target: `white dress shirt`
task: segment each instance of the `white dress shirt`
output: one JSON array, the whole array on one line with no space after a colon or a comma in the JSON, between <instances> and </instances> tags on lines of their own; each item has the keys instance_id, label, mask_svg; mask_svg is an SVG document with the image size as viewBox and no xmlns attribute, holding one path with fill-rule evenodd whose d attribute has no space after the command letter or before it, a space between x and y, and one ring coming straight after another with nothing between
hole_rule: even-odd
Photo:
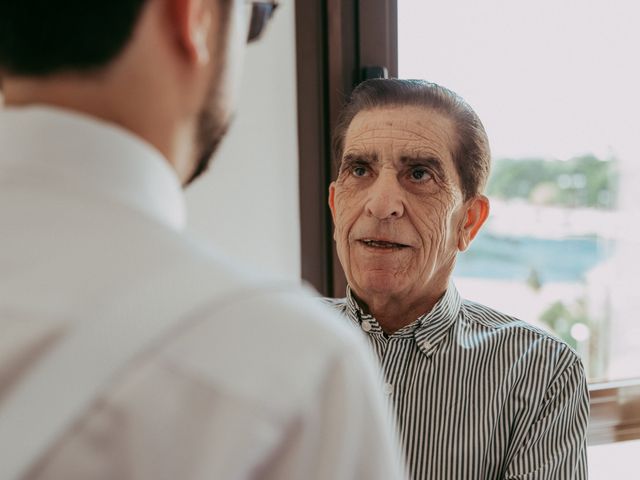
<instances>
[{"instance_id":1,"label":"white dress shirt","mask_svg":"<svg viewBox=\"0 0 640 480\"><path fill-rule=\"evenodd\" d=\"M308 296L292 288L244 274L185 233L185 206L179 181L165 159L154 148L120 128L81 115L45 107L30 107L0 111L0 404L47 350L124 291L137 288L131 279L144 275L165 274L177 265L195 261L256 286L243 295L179 319L179 327L169 341L152 347L109 386L86 414L35 463L26 478L35 480L152 479L395 479L403 476L383 401L375 386L378 375L358 334ZM51 378L51 390L56 388L56 378ZM176 285L189 280L176 277ZM91 358L78 358L78 362L91 362Z\"/></svg>"}]
</instances>

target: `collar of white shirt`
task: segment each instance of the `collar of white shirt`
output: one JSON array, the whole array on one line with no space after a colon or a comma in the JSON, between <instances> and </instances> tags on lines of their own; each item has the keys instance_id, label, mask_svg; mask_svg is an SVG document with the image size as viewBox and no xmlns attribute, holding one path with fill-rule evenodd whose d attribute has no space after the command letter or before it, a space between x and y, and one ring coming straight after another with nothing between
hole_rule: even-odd
<instances>
[{"instance_id":1,"label":"collar of white shirt","mask_svg":"<svg viewBox=\"0 0 640 480\"><path fill-rule=\"evenodd\" d=\"M62 109L42 106L16 107L0 111L0 143L2 150L0 157L0 178L6 174L20 173L45 177L50 185L74 186L125 204L150 216L176 230L184 229L186 222L186 209L182 188L176 173L162 154L150 144L119 126L85 115Z\"/></svg>"}]
</instances>

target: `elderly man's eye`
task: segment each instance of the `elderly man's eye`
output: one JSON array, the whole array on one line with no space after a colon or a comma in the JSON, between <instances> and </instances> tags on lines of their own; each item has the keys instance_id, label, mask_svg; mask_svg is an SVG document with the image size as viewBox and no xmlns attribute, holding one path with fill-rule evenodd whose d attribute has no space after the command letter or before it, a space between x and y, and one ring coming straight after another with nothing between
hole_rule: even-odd
<instances>
[{"instance_id":1,"label":"elderly man's eye","mask_svg":"<svg viewBox=\"0 0 640 480\"><path fill-rule=\"evenodd\" d=\"M365 167L361 166L354 166L352 169L352 174L357 177L362 177L366 175L367 174L367 170Z\"/></svg>"},{"instance_id":2,"label":"elderly man's eye","mask_svg":"<svg viewBox=\"0 0 640 480\"><path fill-rule=\"evenodd\" d=\"M415 168L411 170L410 176L412 180L417 181L424 181L428 180L432 177L431 176L428 170L423 168Z\"/></svg>"}]
</instances>

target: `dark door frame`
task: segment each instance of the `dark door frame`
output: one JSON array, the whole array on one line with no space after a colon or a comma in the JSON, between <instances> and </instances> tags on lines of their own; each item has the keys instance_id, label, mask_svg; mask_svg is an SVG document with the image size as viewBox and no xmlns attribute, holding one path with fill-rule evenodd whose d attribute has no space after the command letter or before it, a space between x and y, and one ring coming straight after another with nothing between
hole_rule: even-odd
<instances>
[{"instance_id":1,"label":"dark door frame","mask_svg":"<svg viewBox=\"0 0 640 480\"><path fill-rule=\"evenodd\" d=\"M301 240L301 276L325 296L344 296L346 281L335 251L332 235L333 228L327 201L329 183L336 177L336 166L331 157L331 135L341 109L353 89L361 80L384 70L392 77L397 77L397 0L305 0L296 2L297 80L298 96L299 169Z\"/></svg>"}]
</instances>

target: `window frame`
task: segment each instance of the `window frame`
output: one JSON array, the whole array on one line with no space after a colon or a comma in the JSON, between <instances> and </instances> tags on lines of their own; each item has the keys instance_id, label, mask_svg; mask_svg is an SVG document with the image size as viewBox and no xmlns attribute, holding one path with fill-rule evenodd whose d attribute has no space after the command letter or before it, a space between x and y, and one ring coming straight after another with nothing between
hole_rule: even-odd
<instances>
[{"instance_id":1,"label":"window frame","mask_svg":"<svg viewBox=\"0 0 640 480\"><path fill-rule=\"evenodd\" d=\"M389 76L397 77L397 0L308 0L296 7L296 18L299 156L299 169L301 240L301 277L325 296L341 297L345 295L346 280L338 259L333 240L331 215L328 206L328 186L337 175L337 167L331 157L331 135L341 109L354 87L364 78L363 71L364 67L378 66L386 68Z\"/></svg>"},{"instance_id":2,"label":"window frame","mask_svg":"<svg viewBox=\"0 0 640 480\"><path fill-rule=\"evenodd\" d=\"M377 66L386 68L390 77L398 77L397 0L306 0L303 5L298 2L296 10L296 28L298 75L298 114L300 189L301 249L302 278L311 284L323 295L337 297L345 296L346 281L338 260L333 240L333 227L328 205L328 186L337 173L335 163L331 157L331 135L341 108L357 83L362 80L365 67ZM588 435L588 445L598 445L640 439L640 379L589 384L591 414Z\"/></svg>"}]
</instances>

